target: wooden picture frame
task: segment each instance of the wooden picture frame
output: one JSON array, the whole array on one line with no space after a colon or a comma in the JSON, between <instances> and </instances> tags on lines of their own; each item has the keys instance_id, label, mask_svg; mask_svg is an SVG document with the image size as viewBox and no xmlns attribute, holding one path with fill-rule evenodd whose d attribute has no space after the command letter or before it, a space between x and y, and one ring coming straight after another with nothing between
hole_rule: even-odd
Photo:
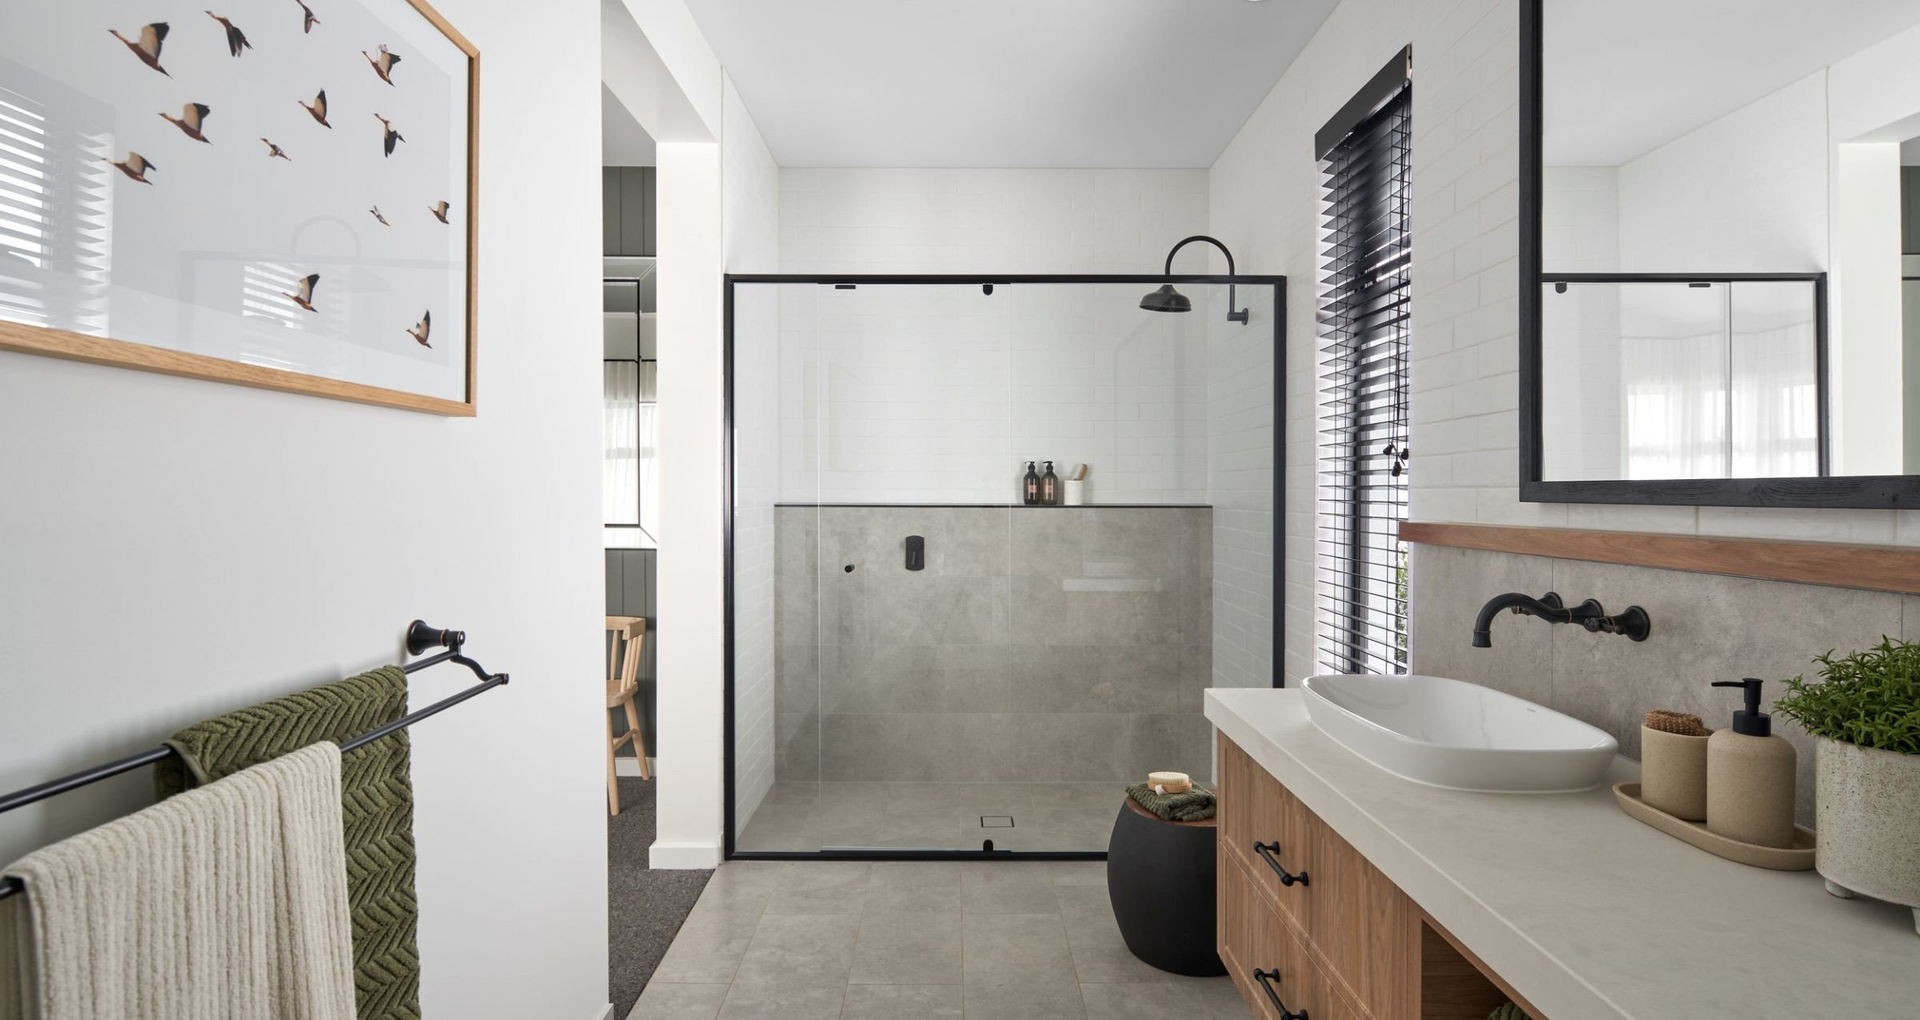
<instances>
[{"instance_id":1,"label":"wooden picture frame","mask_svg":"<svg viewBox=\"0 0 1920 1020\"><path fill-rule=\"evenodd\" d=\"M450 71L447 82L447 94L453 105L448 121L449 125L457 120L465 126L465 159L444 163L444 169L449 183L464 183L464 192L448 196L462 205L465 215L456 214L453 221L464 225L465 237L463 246L455 239L439 242L446 250L462 252L465 266L445 268L441 273L450 288L456 283L463 284L457 304L460 308L459 329L460 346L450 348L465 353L457 365L433 366L409 370L440 372L440 384L450 389L457 384L460 394L451 397L351 379L184 350L158 343L149 343L31 323L10 317L4 280L0 280L0 351L9 351L176 376L321 397L383 407L454 417L471 417L477 413L478 301L478 214L479 100L480 65L478 49L425 0L346 0L367 18L379 21L380 13L375 8L382 4L392 10L410 10L447 41L464 59L463 63L449 51L444 58L450 67L464 67L466 79L464 90L458 86L457 71ZM180 4L162 3L149 5L162 13L171 15L177 20L170 31L164 24L152 48L159 52L163 44L170 63L184 46L177 41L190 36L203 51L208 44L200 37L209 31L208 24L197 20L202 14L197 5L189 13ZM391 69L395 79L402 73L395 67L403 58L386 54L386 45L370 32L330 41L344 48L341 53L351 53L353 48L378 46L378 57L361 50L380 82L392 87L387 71ZM148 60L137 46L153 37L134 35L142 30L137 26L123 23L113 35L121 41L108 38L106 44L115 48L124 43L132 56L163 75L150 79L177 95L183 92L173 71L161 68L158 59ZM226 38L214 40L217 47L231 46L233 58L252 57L252 65L240 60L241 66L258 67L262 58L253 56L251 44L243 38L234 42L235 27L210 10L218 24L211 29L217 32L224 29ZM252 152L259 153L259 146L244 135L257 133L258 120L252 122L222 124L226 131L219 141L233 147L252 145ZM405 331L422 347L433 347L429 340L440 338L431 332L430 322L422 321ZM332 130L324 90L319 94L320 114L304 101L300 103L322 126ZM324 29L324 24L309 7L302 36L308 38ZM446 202L437 211L422 202L420 209L411 209L414 220L422 219L428 213L445 224ZM4 47L0 47L0 72L11 70L30 77L33 71L7 59ZM348 132L335 131L312 140L315 145L343 140L352 145L354 136ZM12 96L6 80L0 78L0 115L6 114L7 100ZM275 143L262 136L259 140L266 143L268 162L274 156L290 160ZM250 26L267 18L263 12L249 9L246 14ZM118 21L129 21L125 11L116 6L110 16ZM215 250L209 258L231 260L241 257ZM371 211L382 227L389 226L376 204ZM302 16L302 7L289 6L290 16L297 22ZM112 163L123 176L140 179L119 163ZM162 111L161 115L185 132L188 128ZM296 127L275 127L270 131L294 134ZM209 117L207 135L213 135L213 127L222 123ZM212 151L186 145L189 155ZM190 109L183 112L197 130L198 124ZM270 22L261 27L285 32L290 31ZM320 303L310 283L303 292ZM89 34L99 27L90 20L83 22ZM421 64L417 59L407 70L417 75L428 72L413 70ZM192 131L187 136L197 141L212 141ZM392 156L395 144L389 139L386 154ZM340 110L331 112L332 120L341 121ZM357 110L353 115L356 122L365 115ZM332 18L341 4L326 13ZM293 110L290 120L304 116ZM176 154L164 158L162 162L180 158ZM17 254L9 252L0 246L0 255ZM408 31L420 32L419 26L409 26ZM116 185L125 186L127 182L114 178ZM183 272L183 284L193 285ZM80 15L68 15L63 15L77 22ZM140 160L135 166L144 166L151 161ZM385 68L380 65L384 59L392 60ZM299 301L292 293L283 297ZM392 342L404 346L404 338ZM459 110L459 101L464 101L464 111ZM394 133L391 125L386 126L387 133ZM340 77L348 77L349 72L342 71ZM354 130L366 131L354 123ZM392 34L402 35L397 27ZM369 73L363 64L360 72ZM329 219L341 218L335 213Z\"/></svg>"}]
</instances>

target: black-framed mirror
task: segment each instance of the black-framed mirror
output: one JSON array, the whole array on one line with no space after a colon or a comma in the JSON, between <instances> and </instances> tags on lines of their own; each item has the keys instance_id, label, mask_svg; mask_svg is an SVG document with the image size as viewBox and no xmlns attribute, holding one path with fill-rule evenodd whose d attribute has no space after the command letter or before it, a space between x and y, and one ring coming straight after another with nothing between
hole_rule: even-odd
<instances>
[{"instance_id":1,"label":"black-framed mirror","mask_svg":"<svg viewBox=\"0 0 1920 1020\"><path fill-rule=\"evenodd\" d=\"M1522 0L1520 119L1520 494L1523 501L1742 506L1920 508L1920 6L1909 0L1726 0L1681 4L1648 0Z\"/></svg>"}]
</instances>

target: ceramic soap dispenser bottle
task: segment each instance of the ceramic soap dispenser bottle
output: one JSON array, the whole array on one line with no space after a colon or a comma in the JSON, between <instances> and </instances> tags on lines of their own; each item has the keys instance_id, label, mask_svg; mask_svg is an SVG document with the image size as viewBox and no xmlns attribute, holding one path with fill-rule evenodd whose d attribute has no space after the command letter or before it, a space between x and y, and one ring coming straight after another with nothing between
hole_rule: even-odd
<instances>
[{"instance_id":1,"label":"ceramic soap dispenser bottle","mask_svg":"<svg viewBox=\"0 0 1920 1020\"><path fill-rule=\"evenodd\" d=\"M1771 732L1771 717L1760 711L1762 680L1750 678L1740 681L1716 681L1712 686L1744 688L1744 708L1733 713L1730 727L1713 732L1707 747L1708 768L1706 826L1712 833L1751 844L1780 848L1792 847L1795 837L1796 752L1790 743Z\"/></svg>"}]
</instances>

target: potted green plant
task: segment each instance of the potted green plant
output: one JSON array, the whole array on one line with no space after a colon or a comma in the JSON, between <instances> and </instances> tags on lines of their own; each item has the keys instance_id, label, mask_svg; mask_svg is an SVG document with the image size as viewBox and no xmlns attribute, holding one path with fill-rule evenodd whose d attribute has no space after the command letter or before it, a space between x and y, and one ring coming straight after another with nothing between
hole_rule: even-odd
<instances>
[{"instance_id":1,"label":"potted green plant","mask_svg":"<svg viewBox=\"0 0 1920 1020\"><path fill-rule=\"evenodd\" d=\"M1775 712L1798 722L1816 741L1816 867L1831 894L1848 898L1858 893L1914 908L1916 933L1920 933L1920 644L1884 639L1872 650L1837 657L1832 651L1815 659L1823 678L1817 683L1798 677L1785 681L1787 693L1775 702Z\"/></svg>"}]
</instances>

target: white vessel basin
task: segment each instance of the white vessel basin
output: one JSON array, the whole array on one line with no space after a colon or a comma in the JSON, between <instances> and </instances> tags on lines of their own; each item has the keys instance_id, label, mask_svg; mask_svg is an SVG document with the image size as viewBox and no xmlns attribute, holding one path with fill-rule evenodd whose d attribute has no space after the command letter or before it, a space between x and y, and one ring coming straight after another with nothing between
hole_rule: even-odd
<instances>
[{"instance_id":1,"label":"white vessel basin","mask_svg":"<svg viewBox=\"0 0 1920 1020\"><path fill-rule=\"evenodd\" d=\"M1442 788L1484 792L1566 792L1590 789L1600 784L1619 747L1614 738L1598 728L1523 699L1471 683L1431 676L1319 675L1303 681L1304 698L1311 722L1331 738L1381 769L1408 780Z\"/></svg>"}]
</instances>

